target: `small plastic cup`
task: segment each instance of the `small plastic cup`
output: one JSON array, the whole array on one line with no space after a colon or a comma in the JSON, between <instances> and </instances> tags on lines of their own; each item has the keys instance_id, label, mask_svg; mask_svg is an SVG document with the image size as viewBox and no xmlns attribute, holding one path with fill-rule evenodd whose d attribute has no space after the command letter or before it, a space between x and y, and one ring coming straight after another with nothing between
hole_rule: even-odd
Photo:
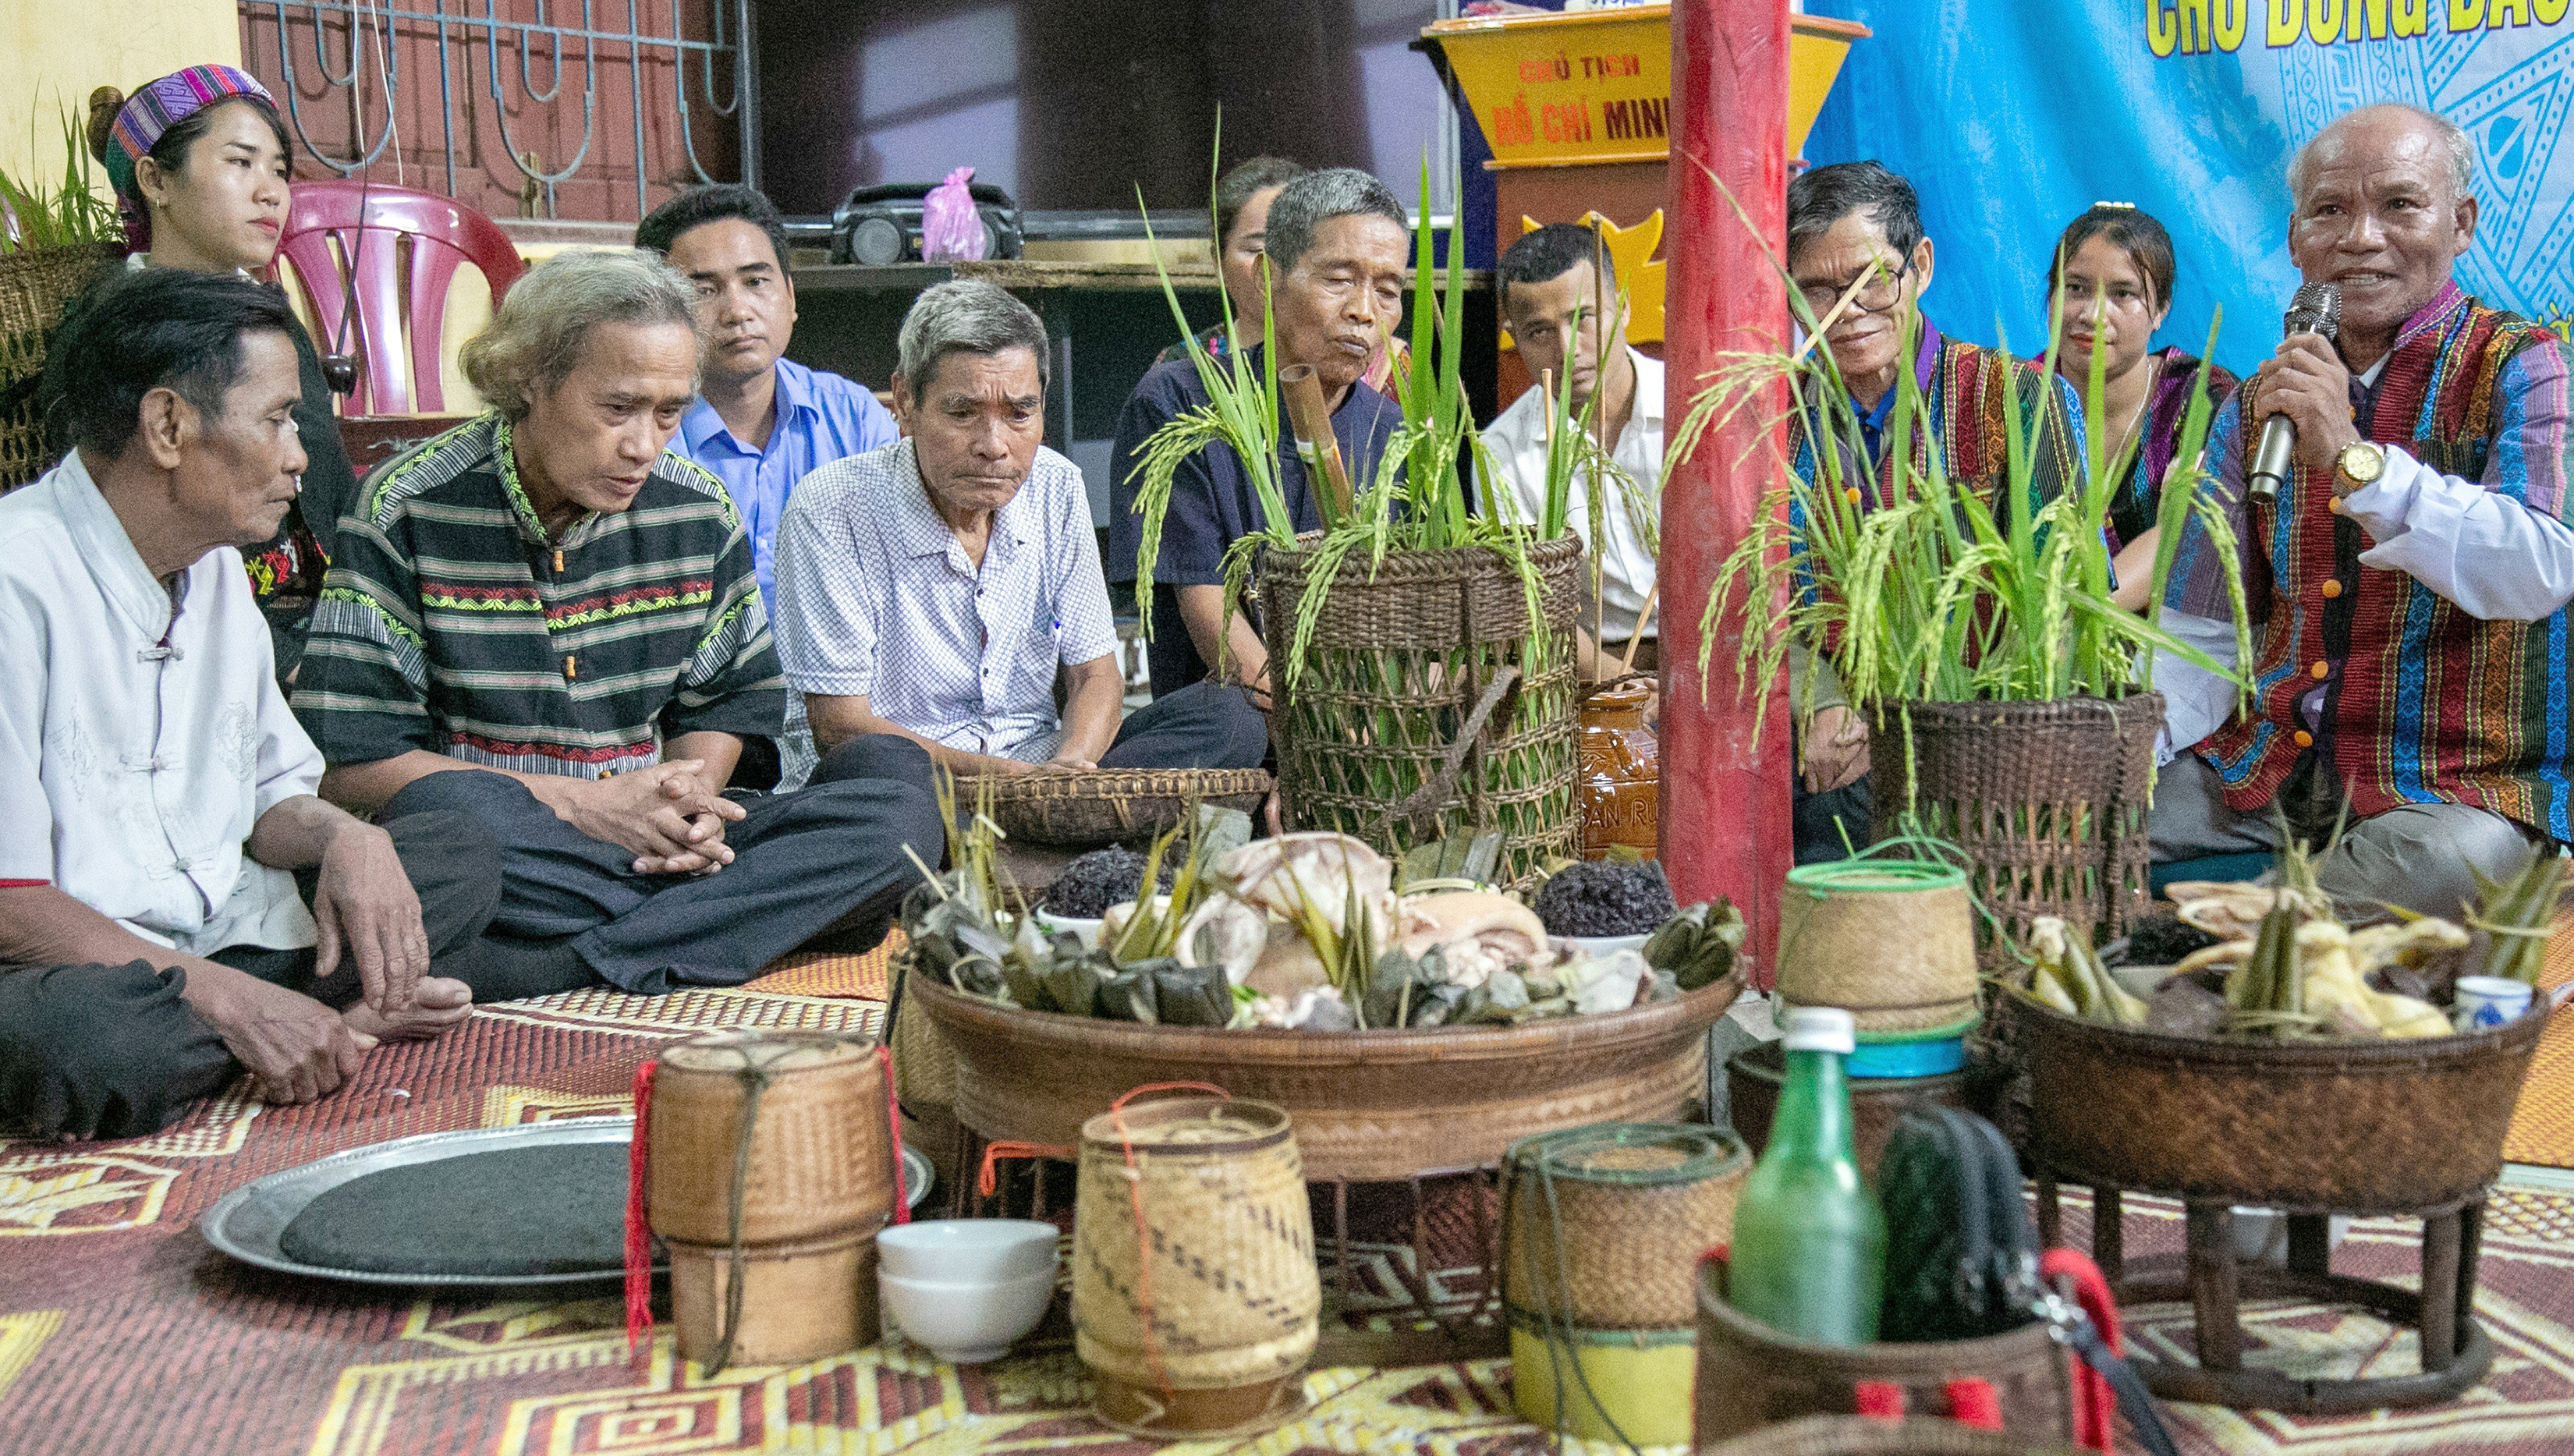
<instances>
[{"instance_id":1,"label":"small plastic cup","mask_svg":"<svg viewBox=\"0 0 2574 1456\"><path fill-rule=\"evenodd\" d=\"M2504 1025L2524 1015L2532 1006L2534 987L2520 980L2489 976L2462 976L2457 980L2454 1015L2455 1024L2461 1032L2480 1031Z\"/></svg>"}]
</instances>

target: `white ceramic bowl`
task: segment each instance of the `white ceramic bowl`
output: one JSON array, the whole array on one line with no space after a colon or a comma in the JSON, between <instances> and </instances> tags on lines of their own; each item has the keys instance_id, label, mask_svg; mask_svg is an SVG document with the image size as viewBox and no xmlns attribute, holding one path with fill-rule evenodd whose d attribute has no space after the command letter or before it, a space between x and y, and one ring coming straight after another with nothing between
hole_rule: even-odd
<instances>
[{"instance_id":1,"label":"white ceramic bowl","mask_svg":"<svg viewBox=\"0 0 2574 1456\"><path fill-rule=\"evenodd\" d=\"M1039 909L1035 911L1035 919L1047 934L1070 933L1077 937L1085 950L1098 948L1103 920L1096 917L1073 917L1057 915L1044 909Z\"/></svg>"},{"instance_id":2,"label":"white ceramic bowl","mask_svg":"<svg viewBox=\"0 0 2574 1456\"><path fill-rule=\"evenodd\" d=\"M1056 1267L1058 1230L1053 1224L1036 1220L956 1218L915 1221L881 1228L877 1236L878 1263L884 1271L904 1278L952 1283L991 1282L1050 1272Z\"/></svg>"},{"instance_id":3,"label":"white ceramic bowl","mask_svg":"<svg viewBox=\"0 0 2574 1456\"><path fill-rule=\"evenodd\" d=\"M1057 1289L1054 1270L1050 1266L1038 1273L991 1282L948 1282L907 1278L879 1270L881 1310L907 1339L952 1364L975 1364L997 1359L1042 1321Z\"/></svg>"}]
</instances>

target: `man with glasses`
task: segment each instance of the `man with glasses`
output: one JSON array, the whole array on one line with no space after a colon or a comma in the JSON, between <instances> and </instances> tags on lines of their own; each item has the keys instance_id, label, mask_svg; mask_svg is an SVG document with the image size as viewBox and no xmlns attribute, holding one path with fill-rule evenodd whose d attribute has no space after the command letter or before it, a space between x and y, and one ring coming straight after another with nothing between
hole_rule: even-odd
<instances>
[{"instance_id":1,"label":"man with glasses","mask_svg":"<svg viewBox=\"0 0 2574 1456\"><path fill-rule=\"evenodd\" d=\"M1935 443L1946 474L1988 499L2004 480L2009 457L2007 415L2014 408L2032 429L2032 497L2047 501L2080 479L2084 452L2079 405L2069 383L2025 367L2004 352L1945 336L1920 309L1933 277L1933 245L1922 228L1918 197L1909 182L1875 160L1816 167L1789 187L1788 263L1806 313L1800 327L1819 323L1858 427L1855 441L1830 428L1825 400L1802 399L1791 421L1791 459L1801 479L1811 483L1820 471L1819 446L1840 451L1840 479L1854 483L1864 510L1892 487L1895 471L1892 433L1905 370L1909 367L1922 404L1908 454L1920 466ZM1797 851L1800 862L1842 857L1844 841L1865 843L1871 815L1868 725L1848 704L1827 661L1801 653L1791 660L1795 704L1813 718L1802 726L1799 780L1795 786Z\"/></svg>"}]
</instances>

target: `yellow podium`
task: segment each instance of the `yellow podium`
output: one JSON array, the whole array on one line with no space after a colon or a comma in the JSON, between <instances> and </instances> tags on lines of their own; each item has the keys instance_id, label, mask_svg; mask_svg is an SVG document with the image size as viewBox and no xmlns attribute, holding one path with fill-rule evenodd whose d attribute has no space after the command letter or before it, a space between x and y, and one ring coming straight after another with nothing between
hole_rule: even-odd
<instances>
[{"instance_id":1,"label":"yellow podium","mask_svg":"<svg viewBox=\"0 0 2574 1456\"><path fill-rule=\"evenodd\" d=\"M1663 208L1667 199L1671 92L1670 5L1661 3L1574 12L1445 20L1423 30L1421 43L1487 141L1496 175L1496 248L1543 223L1593 221L1600 226L1631 308L1630 341L1658 354L1663 332ZM1800 153L1853 43L1871 32L1855 22L1798 14L1792 17L1788 143L1792 155ZM1505 404L1529 382L1505 336L1499 384Z\"/></svg>"}]
</instances>

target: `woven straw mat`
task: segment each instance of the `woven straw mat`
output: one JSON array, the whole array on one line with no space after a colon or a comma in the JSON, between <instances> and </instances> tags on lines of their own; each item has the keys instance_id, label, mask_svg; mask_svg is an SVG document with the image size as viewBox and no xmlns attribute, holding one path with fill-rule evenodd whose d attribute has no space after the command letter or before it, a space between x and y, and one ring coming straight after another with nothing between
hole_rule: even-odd
<instances>
[{"instance_id":1,"label":"woven straw mat","mask_svg":"<svg viewBox=\"0 0 2574 1456\"><path fill-rule=\"evenodd\" d=\"M2505 1140L2504 1153L2508 1161L2574 1169L2574 1021L2560 1016L2551 1024L2539 1042ZM2561 912L2550 946L2541 984L2552 988L2574 979L2574 912Z\"/></svg>"},{"instance_id":2,"label":"woven straw mat","mask_svg":"<svg viewBox=\"0 0 2574 1456\"><path fill-rule=\"evenodd\" d=\"M906 944L904 932L898 927L889 930L885 941L863 954L817 952L790 954L773 963L767 972L744 985L743 989L760 993L853 998L881 1001L888 999L890 958Z\"/></svg>"}]
</instances>

